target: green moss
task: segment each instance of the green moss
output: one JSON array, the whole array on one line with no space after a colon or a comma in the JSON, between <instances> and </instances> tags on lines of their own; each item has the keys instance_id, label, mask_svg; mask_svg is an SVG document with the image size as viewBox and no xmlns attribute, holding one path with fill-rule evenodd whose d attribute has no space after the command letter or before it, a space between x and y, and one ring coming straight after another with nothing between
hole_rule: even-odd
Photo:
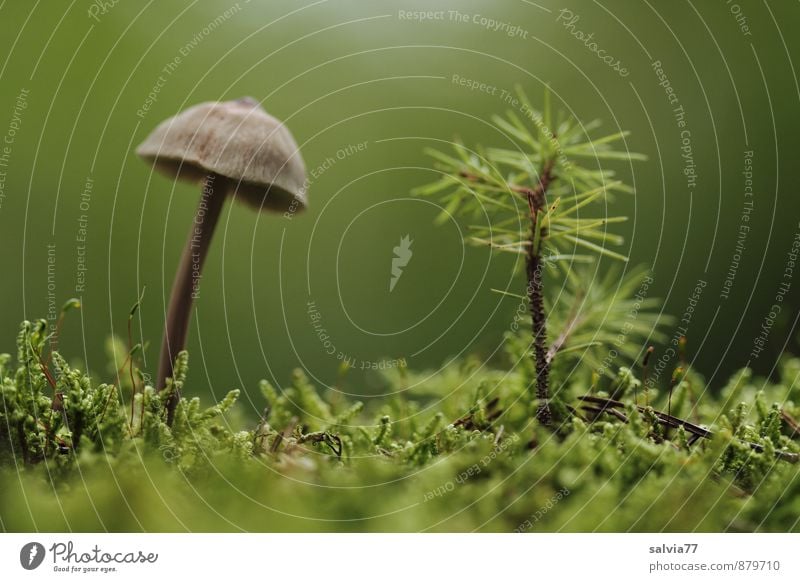
<instances>
[{"instance_id":1,"label":"green moss","mask_svg":"<svg viewBox=\"0 0 800 582\"><path fill-rule=\"evenodd\" d=\"M690 442L686 430L666 428L651 409L636 410L631 400L637 374L628 367L598 385L599 390L626 399L625 422L608 413L590 414L577 397L588 392L584 374L553 369L564 418L552 429L539 428L529 415L531 371L521 366L509 370L477 368L467 361L438 376L406 372L408 383L419 387L370 407L340 399L327 403L300 371L283 390L261 383L266 404L264 416L252 426L233 426L236 390L212 407L203 408L197 398L181 400L173 428L165 425L164 394L147 387L137 392L132 415L114 385L96 383L56 354L47 354L44 322L24 322L19 335L17 359L0 356L2 396L0 443L0 518L6 531L44 530L181 531L186 530L353 531L611 531L690 530L709 531L797 531L800 508L799 465L775 454L800 452L791 428L782 418L800 416L791 375L779 382L757 381L741 371L717 399L704 390L699 422L714 430L713 438ZM168 389L184 388L189 357L179 356L178 374ZM720 415L732 396L749 399ZM782 371L791 373L797 361L787 357Z\"/></svg>"}]
</instances>

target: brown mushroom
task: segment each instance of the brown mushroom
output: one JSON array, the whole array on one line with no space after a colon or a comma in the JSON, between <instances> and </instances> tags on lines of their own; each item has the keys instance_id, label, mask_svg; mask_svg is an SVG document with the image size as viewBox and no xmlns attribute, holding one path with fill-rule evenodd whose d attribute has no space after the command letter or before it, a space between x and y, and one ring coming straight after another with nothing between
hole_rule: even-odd
<instances>
[{"instance_id":1,"label":"brown mushroom","mask_svg":"<svg viewBox=\"0 0 800 582\"><path fill-rule=\"evenodd\" d=\"M247 97L233 101L203 103L192 107L161 123L137 149L136 153L169 177L202 183L202 193L174 281L165 323L156 388L164 389L167 378L172 376L175 357L185 346L193 300L197 297L202 269L215 228L227 197L239 198L258 211L293 212L307 206L305 167L296 142L287 128L279 121L265 112L256 100ZM180 394L173 392L167 402L167 422L171 426Z\"/></svg>"}]
</instances>

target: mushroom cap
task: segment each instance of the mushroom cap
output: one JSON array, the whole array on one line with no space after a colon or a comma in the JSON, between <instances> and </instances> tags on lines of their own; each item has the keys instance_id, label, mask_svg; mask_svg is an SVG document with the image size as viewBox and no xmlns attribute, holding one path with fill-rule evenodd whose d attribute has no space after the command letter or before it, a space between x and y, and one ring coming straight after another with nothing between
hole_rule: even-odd
<instances>
[{"instance_id":1,"label":"mushroom cap","mask_svg":"<svg viewBox=\"0 0 800 582\"><path fill-rule=\"evenodd\" d=\"M234 101L202 103L189 108L159 124L136 151L139 156L151 162L163 173L174 178L198 182L211 173L226 177L226 188L252 206L281 212L291 209L301 209L307 206L306 170L296 142L286 126L267 113L254 98L245 97Z\"/></svg>"}]
</instances>

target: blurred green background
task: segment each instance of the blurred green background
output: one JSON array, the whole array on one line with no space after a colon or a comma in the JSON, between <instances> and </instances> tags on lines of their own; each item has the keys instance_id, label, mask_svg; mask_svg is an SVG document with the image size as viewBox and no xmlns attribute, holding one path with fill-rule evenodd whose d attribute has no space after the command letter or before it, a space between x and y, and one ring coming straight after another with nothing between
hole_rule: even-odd
<instances>
[{"instance_id":1,"label":"blurred green background","mask_svg":"<svg viewBox=\"0 0 800 582\"><path fill-rule=\"evenodd\" d=\"M800 95L796 71L800 6L795 2L575 2L567 6L547 1L311 1L97 2L0 2L0 133L6 137L0 204L0 229L4 278L0 292L0 349L10 352L20 319L47 316L50 306L80 296L84 309L69 316L58 347L70 358L84 360L97 375L110 376L104 344L109 334L125 335L129 310L143 287L148 289L134 325L134 341L149 340L145 368L154 374L166 299L200 189L168 181L132 152L159 121L194 103L253 95L294 132L311 175L310 210L291 219L228 205L207 264L189 343L193 363L189 392L221 397L231 387L253 388L261 377L283 385L293 367L304 367L312 378L354 394L382 394L379 375L365 369L400 357L417 370L445 365L450 357L473 352L492 360L518 306L489 289L523 289L511 259L462 245L465 223L432 224L439 209L428 201L409 197L410 189L435 177L422 150L459 136L468 143L504 144L490 117L507 109L500 95L520 84L536 102L549 84L555 103L587 122L600 117L607 133L629 129L628 148L649 155L648 163L610 164L636 188L635 196L617 198L609 212L632 216L623 228L632 265L647 263L656 273L651 293L665 298L664 311L681 316L699 279L708 282L688 330L690 354L713 385L749 360L753 340L773 304L800 221L796 159L800 146ZM769 374L778 352L793 347L800 281L795 280L755 368ZM651 63L659 60L685 112L698 179L691 193L687 186L681 136L671 105ZM754 206L729 299L719 297L735 254L745 198L745 151L752 151ZM393 249L405 234L413 238L413 257L392 293L388 290ZM604 64L575 31L582 31L630 72L624 77ZM312 300L336 354L321 343L307 311ZM454 75L498 88L494 95L453 83ZM341 381L337 355L355 360L357 368ZM408 16L407 11L442 11L423 22ZM84 288L77 272L85 256Z\"/></svg>"}]
</instances>

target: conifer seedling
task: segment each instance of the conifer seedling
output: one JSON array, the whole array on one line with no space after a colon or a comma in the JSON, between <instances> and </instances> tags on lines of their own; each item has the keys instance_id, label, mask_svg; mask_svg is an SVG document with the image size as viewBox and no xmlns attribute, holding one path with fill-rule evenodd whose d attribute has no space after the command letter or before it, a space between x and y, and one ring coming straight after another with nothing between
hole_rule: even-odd
<instances>
[{"instance_id":1,"label":"conifer seedling","mask_svg":"<svg viewBox=\"0 0 800 582\"><path fill-rule=\"evenodd\" d=\"M239 198L258 211L294 212L305 207L307 203L305 187L306 175L305 166L293 136L283 124L265 112L256 100L246 97L232 101L203 103L192 107L161 123L137 149L137 154L168 176L203 184L202 193L174 281L166 317L156 389L164 389L167 377L173 377L173 362L185 346L193 300L198 297L202 269L216 225L227 197ZM167 404L168 424L171 425L180 394L176 392L170 395Z\"/></svg>"},{"instance_id":2,"label":"conifer seedling","mask_svg":"<svg viewBox=\"0 0 800 582\"><path fill-rule=\"evenodd\" d=\"M607 231L608 225L626 220L624 216L583 216L584 209L592 203L608 199L613 192L632 192L630 188L614 178L613 170L600 167L599 163L608 160L630 161L644 159L641 155L615 149L610 145L628 136L624 131L597 138L588 137L599 126L599 122L584 124L574 118L560 114L554 118L551 112L549 92L545 94L543 111L536 111L522 90L518 88L518 106L503 116L492 117L494 124L510 147L471 149L459 142L455 142L452 154L428 149L442 175L437 181L416 190L417 195L440 195L444 205L444 212L465 215L475 220L488 215L488 224L472 225L470 242L502 252L514 253L523 257L527 282L525 297L529 305L536 379L537 419L543 425L551 424L549 377L551 361L564 342L548 349L543 270L561 263L568 269L576 262L592 261L592 254L627 261L626 257L608 247L622 244L622 238ZM592 167L585 167L577 162L582 159L593 161Z\"/></svg>"}]
</instances>

